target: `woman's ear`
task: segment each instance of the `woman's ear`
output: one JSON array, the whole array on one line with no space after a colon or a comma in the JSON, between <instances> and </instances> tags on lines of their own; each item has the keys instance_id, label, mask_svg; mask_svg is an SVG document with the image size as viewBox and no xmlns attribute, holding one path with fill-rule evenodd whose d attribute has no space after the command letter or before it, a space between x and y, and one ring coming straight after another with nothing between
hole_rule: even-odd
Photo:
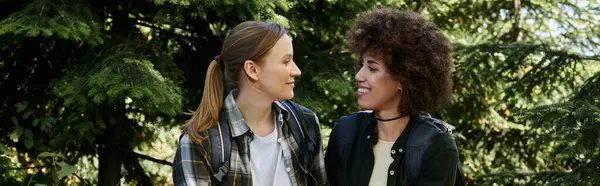
<instances>
[{"instance_id":1,"label":"woman's ear","mask_svg":"<svg viewBox=\"0 0 600 186\"><path fill-rule=\"evenodd\" d=\"M243 66L245 74L253 81L257 81L259 79L258 75L259 69L257 65L254 61L251 60L247 60L244 62L244 66Z\"/></svg>"}]
</instances>

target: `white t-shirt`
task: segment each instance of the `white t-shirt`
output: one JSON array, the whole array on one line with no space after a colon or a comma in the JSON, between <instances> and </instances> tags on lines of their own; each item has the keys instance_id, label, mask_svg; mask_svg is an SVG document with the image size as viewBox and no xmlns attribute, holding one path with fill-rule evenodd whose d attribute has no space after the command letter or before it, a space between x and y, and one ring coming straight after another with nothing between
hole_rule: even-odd
<instances>
[{"instance_id":1,"label":"white t-shirt","mask_svg":"<svg viewBox=\"0 0 600 186\"><path fill-rule=\"evenodd\" d=\"M388 176L387 172L391 163L393 162L393 158L391 156L390 152L394 143L395 142L390 142L378 140L378 142L373 148L375 159L374 165L371 177L370 176L369 186L387 186L387 176Z\"/></svg>"},{"instance_id":2,"label":"white t-shirt","mask_svg":"<svg viewBox=\"0 0 600 186\"><path fill-rule=\"evenodd\" d=\"M291 180L285 168L285 163L283 157L283 152L279 142L278 141L278 126L276 126L274 130L269 135L262 137L255 135L253 140L250 144L250 156L252 176L252 181L254 186L291 186ZM285 140L279 140L284 143L285 143Z\"/></svg>"}]
</instances>

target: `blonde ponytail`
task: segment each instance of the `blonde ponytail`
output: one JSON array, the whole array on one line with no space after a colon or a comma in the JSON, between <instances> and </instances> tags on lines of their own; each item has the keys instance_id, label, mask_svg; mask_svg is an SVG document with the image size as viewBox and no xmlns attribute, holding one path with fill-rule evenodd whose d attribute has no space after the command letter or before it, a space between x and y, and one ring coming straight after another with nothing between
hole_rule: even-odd
<instances>
[{"instance_id":1,"label":"blonde ponytail","mask_svg":"<svg viewBox=\"0 0 600 186\"><path fill-rule=\"evenodd\" d=\"M202 140L199 132L212 128L219 121L219 114L223 101L223 75L220 68L220 64L222 64L220 57L216 57L209 66L207 72L201 102L190 120L188 120L184 129L189 138L196 143L200 143Z\"/></svg>"}]
</instances>

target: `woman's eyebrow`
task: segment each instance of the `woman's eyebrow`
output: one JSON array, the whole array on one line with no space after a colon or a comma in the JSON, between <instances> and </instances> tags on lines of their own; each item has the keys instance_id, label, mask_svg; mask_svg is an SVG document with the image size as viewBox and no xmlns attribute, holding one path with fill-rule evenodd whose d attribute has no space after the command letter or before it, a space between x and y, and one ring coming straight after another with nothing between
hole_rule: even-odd
<instances>
[{"instance_id":1,"label":"woman's eyebrow","mask_svg":"<svg viewBox=\"0 0 600 186\"><path fill-rule=\"evenodd\" d=\"M367 60L367 63L370 64L378 64L378 62L374 60Z\"/></svg>"},{"instance_id":2,"label":"woman's eyebrow","mask_svg":"<svg viewBox=\"0 0 600 186\"><path fill-rule=\"evenodd\" d=\"M293 56L293 54L289 53L291 54L287 54L282 57L282 59Z\"/></svg>"}]
</instances>

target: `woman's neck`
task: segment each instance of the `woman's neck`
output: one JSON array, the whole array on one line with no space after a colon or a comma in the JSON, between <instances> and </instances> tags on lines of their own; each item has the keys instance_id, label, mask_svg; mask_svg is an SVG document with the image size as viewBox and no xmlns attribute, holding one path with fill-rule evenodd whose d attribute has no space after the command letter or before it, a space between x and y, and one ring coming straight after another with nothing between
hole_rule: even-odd
<instances>
[{"instance_id":1,"label":"woman's neck","mask_svg":"<svg viewBox=\"0 0 600 186\"><path fill-rule=\"evenodd\" d=\"M397 139L402 133L408 124L410 119L410 115L406 115L406 116L396 119L388 121L377 121L377 127L379 140L386 141L396 141ZM375 117L382 120L394 118L401 116L400 112L396 111L383 110L379 111L374 111Z\"/></svg>"},{"instance_id":2,"label":"woman's neck","mask_svg":"<svg viewBox=\"0 0 600 186\"><path fill-rule=\"evenodd\" d=\"M240 90L238 95L236 99L236 103L241 113L248 126L256 135L261 136L266 136L271 133L274 129L274 121L272 113L272 105L274 101L265 97L251 90Z\"/></svg>"}]
</instances>

